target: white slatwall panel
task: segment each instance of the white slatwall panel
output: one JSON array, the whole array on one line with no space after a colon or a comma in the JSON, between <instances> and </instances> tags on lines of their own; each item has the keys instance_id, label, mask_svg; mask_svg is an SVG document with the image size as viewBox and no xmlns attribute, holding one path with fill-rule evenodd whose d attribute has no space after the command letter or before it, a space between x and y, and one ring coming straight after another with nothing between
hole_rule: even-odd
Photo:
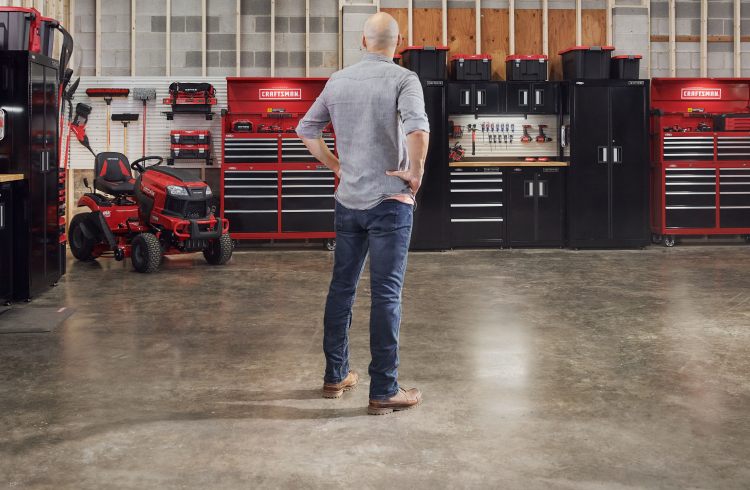
<instances>
[{"instance_id":1,"label":"white slatwall panel","mask_svg":"<svg viewBox=\"0 0 750 490\"><path fill-rule=\"evenodd\" d=\"M146 154L161 156L166 159L169 155L171 131L180 129L189 130L211 130L211 153L214 160L214 168L221 165L221 110L227 107L227 98L226 77L100 77L86 76L82 78L74 98L73 105L82 102L92 107L92 112L86 129L92 149L97 153L106 152L106 104L102 98L90 99L86 94L87 88L124 88L132 90L128 99L113 99L111 106L111 113L139 113L139 122L128 124L128 159L133 161L142 156L143 120L143 103L139 100L133 100L133 88L156 88L156 101L148 101L147 110ZM168 121L162 112L171 111L171 106L162 104L162 100L168 96L168 87L173 81L188 82L206 82L212 84L216 91L217 104L213 107L214 119L210 121L199 115L175 115L174 121ZM95 159L73 136L71 143L71 167L75 169L93 169ZM111 151L122 152L124 135L123 123L111 121ZM199 160L175 160L175 167L196 168L204 167Z\"/></svg>"}]
</instances>

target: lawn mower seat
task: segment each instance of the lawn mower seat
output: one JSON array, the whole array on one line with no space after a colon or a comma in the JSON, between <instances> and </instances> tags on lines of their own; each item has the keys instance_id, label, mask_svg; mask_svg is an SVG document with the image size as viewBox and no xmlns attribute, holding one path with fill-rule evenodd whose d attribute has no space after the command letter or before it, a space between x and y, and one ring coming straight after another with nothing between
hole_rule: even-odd
<instances>
[{"instance_id":1,"label":"lawn mower seat","mask_svg":"<svg viewBox=\"0 0 750 490\"><path fill-rule=\"evenodd\" d=\"M94 188L100 191L118 197L125 195L132 195L134 192L134 186L135 180L132 175L129 161L125 155L117 152L104 152L97 154L95 162L95 171Z\"/></svg>"}]
</instances>

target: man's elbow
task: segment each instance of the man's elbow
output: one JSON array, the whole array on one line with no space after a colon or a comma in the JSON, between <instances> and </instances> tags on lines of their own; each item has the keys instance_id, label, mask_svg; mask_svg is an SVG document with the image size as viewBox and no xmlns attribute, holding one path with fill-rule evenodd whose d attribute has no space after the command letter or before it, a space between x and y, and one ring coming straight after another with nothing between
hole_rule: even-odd
<instances>
[{"instance_id":1,"label":"man's elbow","mask_svg":"<svg viewBox=\"0 0 750 490\"><path fill-rule=\"evenodd\" d=\"M407 138L426 144L429 142L429 132L422 130L415 130L407 135Z\"/></svg>"}]
</instances>

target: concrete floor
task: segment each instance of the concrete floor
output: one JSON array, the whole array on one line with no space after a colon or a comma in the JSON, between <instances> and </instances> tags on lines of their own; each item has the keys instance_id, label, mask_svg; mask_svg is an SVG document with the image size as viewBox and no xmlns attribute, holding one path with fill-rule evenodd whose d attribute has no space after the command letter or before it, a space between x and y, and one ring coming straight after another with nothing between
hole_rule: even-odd
<instances>
[{"instance_id":1,"label":"concrete floor","mask_svg":"<svg viewBox=\"0 0 750 490\"><path fill-rule=\"evenodd\" d=\"M352 365L361 375L362 386L338 400L322 399L322 312L334 256L320 249L247 251L239 253L224 268L207 266L202 257L167 259L162 270L147 276L135 273L128 262L69 263L69 273L59 286L29 306L74 306L80 311L50 334L0 335L0 488L232 489L377 488L500 488L569 489L698 488L745 489L750 486L750 247L698 245L640 251L502 250L410 254L404 297L400 381L405 388L420 387L425 403L416 410L381 417L367 416L368 276L364 275L351 332Z\"/></svg>"}]
</instances>

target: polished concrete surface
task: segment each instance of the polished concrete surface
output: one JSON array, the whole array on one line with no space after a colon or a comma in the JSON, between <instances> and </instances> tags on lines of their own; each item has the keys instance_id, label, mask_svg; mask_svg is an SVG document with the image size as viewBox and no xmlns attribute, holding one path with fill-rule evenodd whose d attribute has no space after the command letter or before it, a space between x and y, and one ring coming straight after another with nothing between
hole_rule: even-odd
<instances>
[{"instance_id":1,"label":"polished concrete surface","mask_svg":"<svg viewBox=\"0 0 750 490\"><path fill-rule=\"evenodd\" d=\"M425 401L417 410L378 417L366 415L368 347L368 275L363 276L351 334L352 365L361 375L361 386L337 400L320 398L323 371L322 314L333 257L320 248L240 251L225 267L211 267L199 256L166 259L163 269L151 275L136 274L128 262L69 263L69 272L59 286L27 306L73 306L79 311L52 333L0 335L0 488L67 489L158 489L453 488L573 489L692 488L747 489L750 480L750 246L734 244L709 246L700 243L672 248L652 247L644 251L478 250L410 254L404 295L400 379L404 388L420 387Z\"/></svg>"}]
</instances>

